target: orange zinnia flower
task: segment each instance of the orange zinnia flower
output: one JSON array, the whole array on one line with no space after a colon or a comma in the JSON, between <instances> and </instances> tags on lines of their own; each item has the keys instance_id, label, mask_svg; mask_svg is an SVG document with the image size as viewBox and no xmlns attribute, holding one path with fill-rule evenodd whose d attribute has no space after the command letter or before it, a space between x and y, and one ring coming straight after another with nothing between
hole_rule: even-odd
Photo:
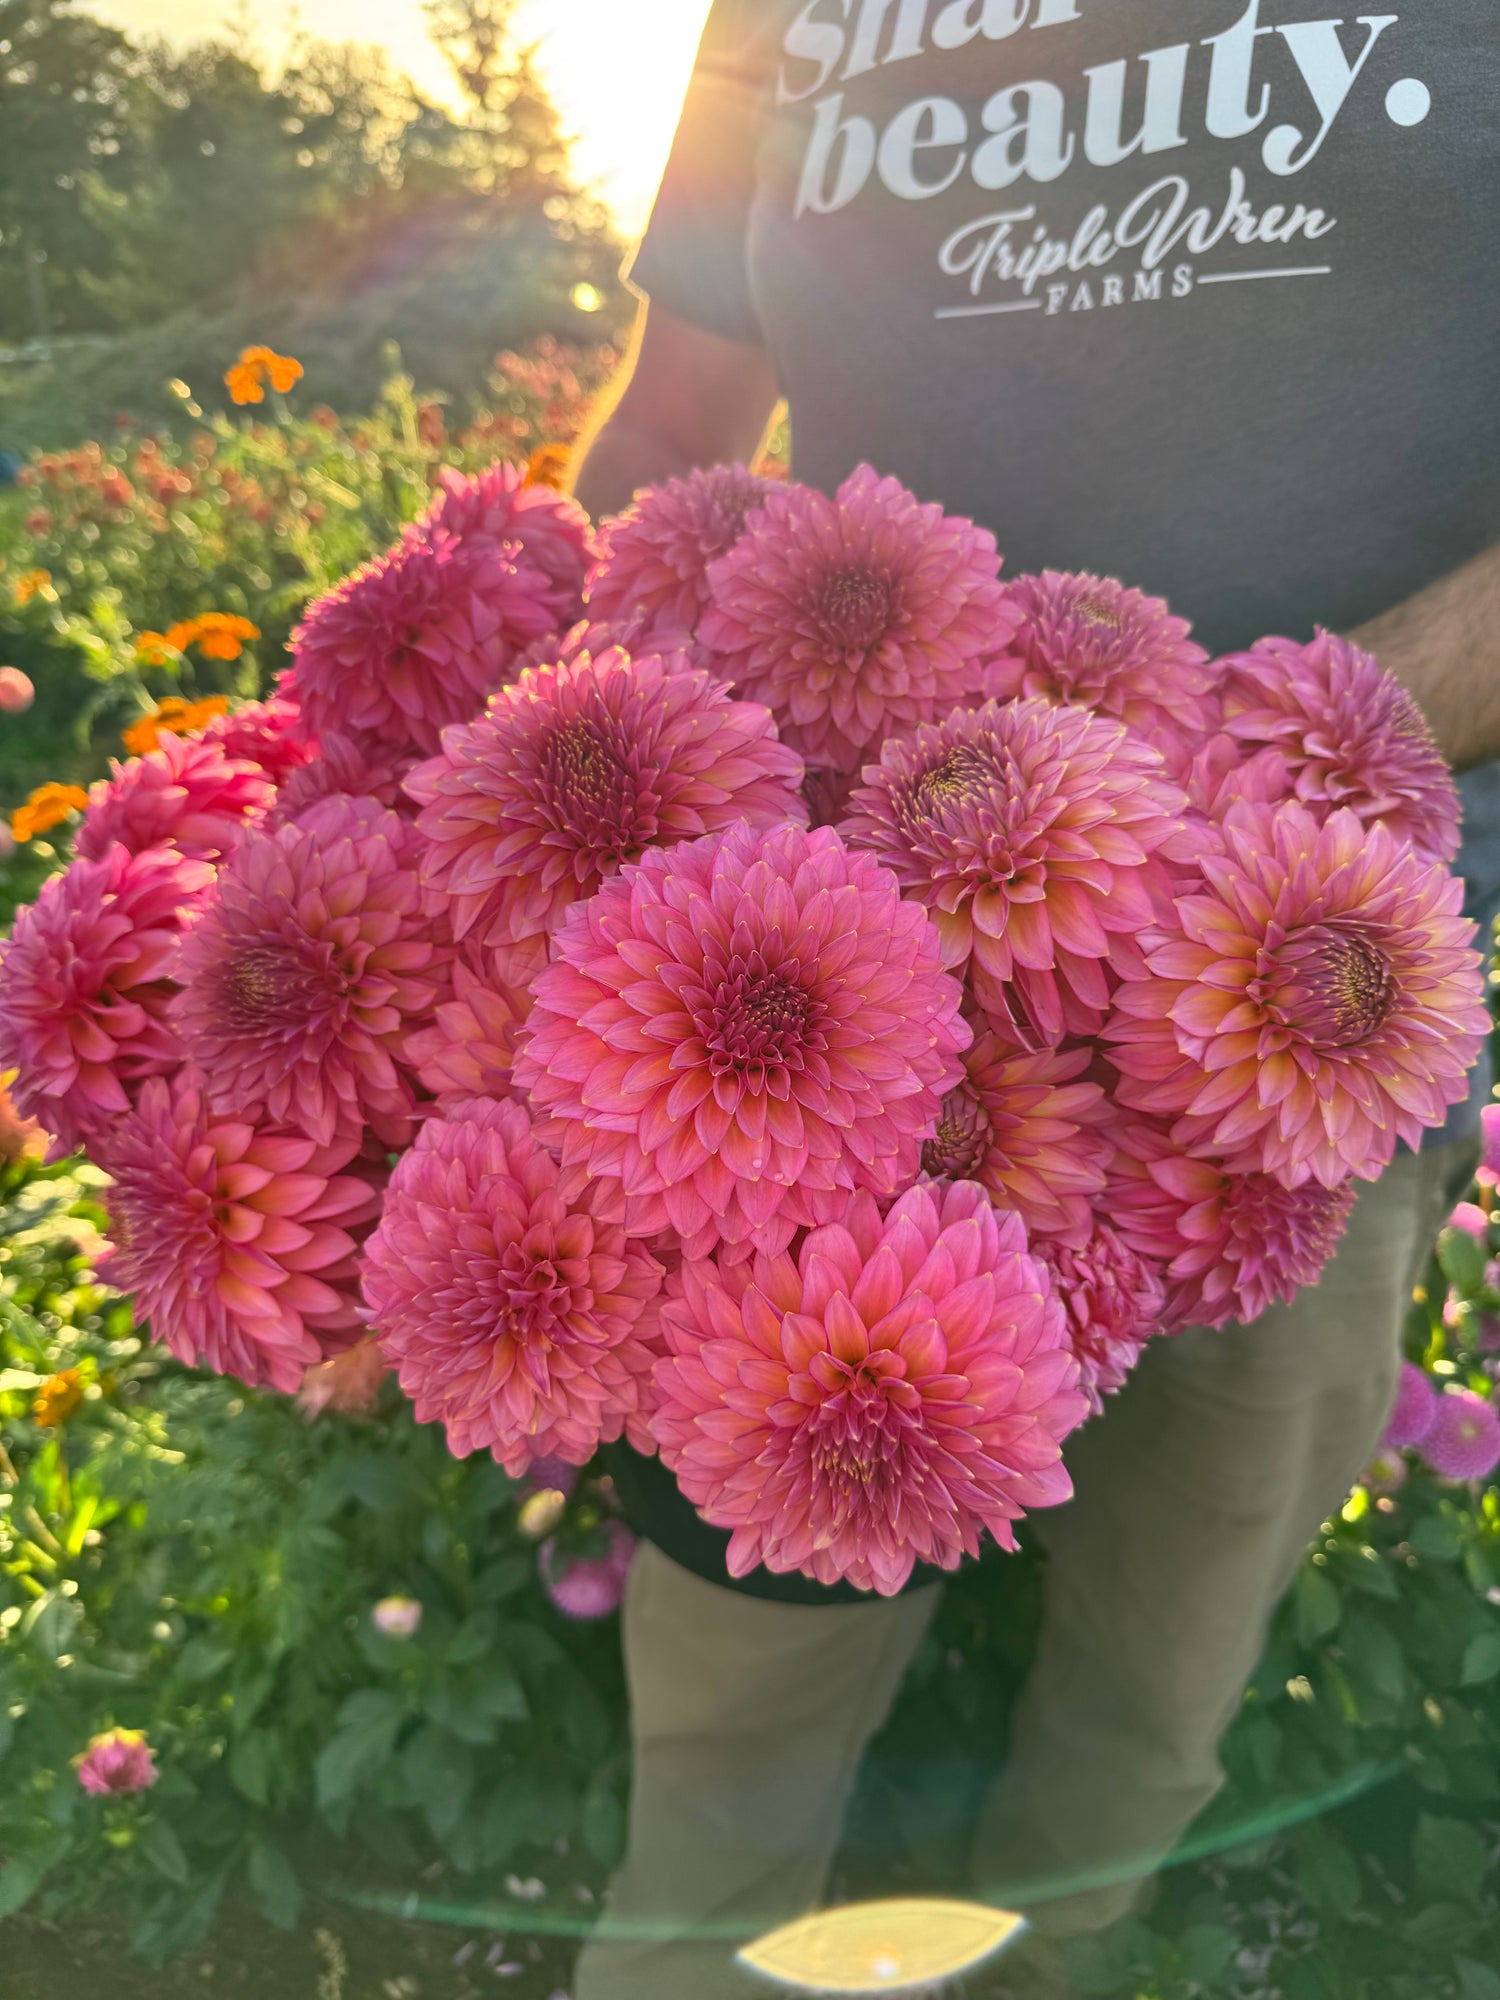
<instances>
[{"instance_id":1,"label":"orange zinnia flower","mask_svg":"<svg viewBox=\"0 0 1500 2000\"><path fill-rule=\"evenodd\" d=\"M197 619L194 639L204 659L231 661L239 659L245 642L258 639L261 635L259 628L250 620L236 614L208 613Z\"/></svg>"},{"instance_id":2,"label":"orange zinnia flower","mask_svg":"<svg viewBox=\"0 0 1500 2000\"><path fill-rule=\"evenodd\" d=\"M23 607L49 588L52 580L50 573L44 568L37 568L20 575L14 587L14 603L17 608Z\"/></svg>"},{"instance_id":3,"label":"orange zinnia flower","mask_svg":"<svg viewBox=\"0 0 1500 2000\"><path fill-rule=\"evenodd\" d=\"M24 842L64 821L72 812L83 810L87 805L87 792L77 785L49 782L35 790L21 807L17 808L11 817L11 831L17 841Z\"/></svg>"},{"instance_id":4,"label":"orange zinnia flower","mask_svg":"<svg viewBox=\"0 0 1500 2000\"><path fill-rule=\"evenodd\" d=\"M257 404L264 400L264 383L267 379L278 394L288 392L304 373L301 364L291 357L280 355L267 346L251 346L243 350L237 362L227 371L224 379L232 400L238 405Z\"/></svg>"},{"instance_id":5,"label":"orange zinnia flower","mask_svg":"<svg viewBox=\"0 0 1500 2000\"><path fill-rule=\"evenodd\" d=\"M212 720L228 710L228 696L214 695L194 702L178 696L165 696L155 710L130 725L122 734L123 745L134 755L144 755L156 748L162 735L181 736L194 735L207 727Z\"/></svg>"},{"instance_id":6,"label":"orange zinnia flower","mask_svg":"<svg viewBox=\"0 0 1500 2000\"><path fill-rule=\"evenodd\" d=\"M49 1377L36 1391L33 1407L33 1416L38 1425L44 1427L60 1427L77 1409L83 1398L83 1382L79 1369L67 1368Z\"/></svg>"},{"instance_id":7,"label":"orange zinnia flower","mask_svg":"<svg viewBox=\"0 0 1500 2000\"><path fill-rule=\"evenodd\" d=\"M569 448L559 443L550 443L542 445L530 455L524 481L525 486L540 486L559 491L565 490L571 455Z\"/></svg>"}]
</instances>

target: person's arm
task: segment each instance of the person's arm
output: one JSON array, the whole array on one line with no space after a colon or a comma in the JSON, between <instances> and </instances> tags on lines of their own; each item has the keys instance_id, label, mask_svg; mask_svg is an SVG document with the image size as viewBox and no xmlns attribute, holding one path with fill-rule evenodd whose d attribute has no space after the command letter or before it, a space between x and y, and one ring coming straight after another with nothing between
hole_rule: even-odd
<instances>
[{"instance_id":1,"label":"person's arm","mask_svg":"<svg viewBox=\"0 0 1500 2000\"><path fill-rule=\"evenodd\" d=\"M779 396L774 373L764 349L725 338L690 323L658 305L642 304L629 351L619 373L597 405L573 463L573 490L580 503L597 520L623 509L641 486L712 464L752 460L762 442Z\"/></svg>"},{"instance_id":2,"label":"person's arm","mask_svg":"<svg viewBox=\"0 0 1500 2000\"><path fill-rule=\"evenodd\" d=\"M1400 679L1421 707L1445 758L1460 770L1500 757L1500 544L1349 635Z\"/></svg>"}]
</instances>

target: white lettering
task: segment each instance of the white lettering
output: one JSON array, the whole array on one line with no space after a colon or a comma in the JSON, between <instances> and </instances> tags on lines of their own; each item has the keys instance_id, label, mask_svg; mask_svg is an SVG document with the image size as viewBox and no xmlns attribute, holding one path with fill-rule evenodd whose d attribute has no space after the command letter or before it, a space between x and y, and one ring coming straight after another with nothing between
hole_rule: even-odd
<instances>
[{"instance_id":1,"label":"white lettering","mask_svg":"<svg viewBox=\"0 0 1500 2000\"><path fill-rule=\"evenodd\" d=\"M867 182L876 159L876 132L872 121L857 115L842 120L843 93L836 93L818 105L799 184L794 213L798 220L809 211L827 215L844 207L857 196ZM837 154L837 166L831 190L827 182Z\"/></svg>"},{"instance_id":2,"label":"white lettering","mask_svg":"<svg viewBox=\"0 0 1500 2000\"><path fill-rule=\"evenodd\" d=\"M981 118L984 129L994 135L975 149L971 170L976 184L991 191L1006 187L1025 175L1038 182L1052 181L1064 172L1074 156L1075 141L1066 131L1066 102L1060 89L1048 81L1035 81L1012 86L995 93L984 106ZM1018 114L1017 102L1025 97L1025 116Z\"/></svg>"},{"instance_id":3,"label":"white lettering","mask_svg":"<svg viewBox=\"0 0 1500 2000\"><path fill-rule=\"evenodd\" d=\"M992 41L1004 40L1023 27L1031 0L950 0L932 25L931 39L935 49L952 50L965 46L979 34Z\"/></svg>"},{"instance_id":4,"label":"white lettering","mask_svg":"<svg viewBox=\"0 0 1500 2000\"><path fill-rule=\"evenodd\" d=\"M880 178L890 192L905 200L919 200L940 194L952 186L964 168L969 124L961 107L951 99L933 97L908 105L892 119L880 141L877 155ZM935 180L919 179L916 172L916 154L950 148L959 149L947 172Z\"/></svg>"},{"instance_id":5,"label":"white lettering","mask_svg":"<svg viewBox=\"0 0 1500 2000\"><path fill-rule=\"evenodd\" d=\"M847 20L850 0L810 0L786 31L782 51L794 60L817 64L817 73L813 79L796 88L788 79L786 68L782 66L778 78L778 101L783 104L799 102L816 94L828 81L844 52L845 32L844 27L814 17L828 6L837 6Z\"/></svg>"},{"instance_id":6,"label":"white lettering","mask_svg":"<svg viewBox=\"0 0 1500 2000\"><path fill-rule=\"evenodd\" d=\"M1208 133L1217 138L1232 139L1245 136L1261 124L1268 112L1269 85L1261 85L1258 108L1252 113L1248 107L1255 39L1274 30L1257 26L1259 0L1252 0L1239 20L1219 35L1205 38L1204 45L1212 49L1205 121Z\"/></svg>"},{"instance_id":7,"label":"white lettering","mask_svg":"<svg viewBox=\"0 0 1500 2000\"><path fill-rule=\"evenodd\" d=\"M1147 52L1141 58L1147 69L1143 114L1139 130L1128 143L1123 137L1124 95L1127 65L1124 59L1084 70L1089 81L1084 132L1084 156L1094 165L1115 165L1138 150L1151 154L1187 144L1180 126L1189 45L1185 43Z\"/></svg>"},{"instance_id":8,"label":"white lettering","mask_svg":"<svg viewBox=\"0 0 1500 2000\"><path fill-rule=\"evenodd\" d=\"M1193 269L1191 265L1181 264L1173 268L1171 294L1175 298L1187 297L1193 289Z\"/></svg>"},{"instance_id":9,"label":"white lettering","mask_svg":"<svg viewBox=\"0 0 1500 2000\"><path fill-rule=\"evenodd\" d=\"M1075 0L1039 0L1037 16L1032 25L1036 29L1080 19Z\"/></svg>"},{"instance_id":10,"label":"white lettering","mask_svg":"<svg viewBox=\"0 0 1500 2000\"><path fill-rule=\"evenodd\" d=\"M1160 300L1162 295L1161 287L1162 275L1159 269L1148 272L1143 269L1134 272L1134 283L1133 298L1134 302L1142 302L1148 300Z\"/></svg>"},{"instance_id":11,"label":"white lettering","mask_svg":"<svg viewBox=\"0 0 1500 2000\"><path fill-rule=\"evenodd\" d=\"M1068 294L1068 287L1065 283L1047 287L1046 316L1056 316Z\"/></svg>"},{"instance_id":12,"label":"white lettering","mask_svg":"<svg viewBox=\"0 0 1500 2000\"><path fill-rule=\"evenodd\" d=\"M928 0L863 0L849 56L841 80L847 81L880 65L923 55L922 34ZM900 6L890 46L883 58L879 53L880 37L893 3Z\"/></svg>"},{"instance_id":13,"label":"white lettering","mask_svg":"<svg viewBox=\"0 0 1500 2000\"><path fill-rule=\"evenodd\" d=\"M1082 310L1094 310L1094 302L1090 288L1086 280L1080 283L1074 296L1070 303L1069 310L1075 312Z\"/></svg>"},{"instance_id":14,"label":"white lettering","mask_svg":"<svg viewBox=\"0 0 1500 2000\"><path fill-rule=\"evenodd\" d=\"M1352 67L1345 56L1338 36L1339 20L1308 21L1279 27L1275 31L1285 40L1321 119L1320 129L1298 156L1304 136L1299 128L1290 124L1277 126L1266 136L1261 158L1270 171L1283 176L1299 172L1316 156L1370 53L1383 32L1399 19L1396 15L1356 17L1360 25L1368 30L1366 41Z\"/></svg>"},{"instance_id":15,"label":"white lettering","mask_svg":"<svg viewBox=\"0 0 1500 2000\"><path fill-rule=\"evenodd\" d=\"M1102 282L1102 306L1107 307L1124 304L1124 282L1122 277L1116 274L1112 274L1105 277Z\"/></svg>"}]
</instances>

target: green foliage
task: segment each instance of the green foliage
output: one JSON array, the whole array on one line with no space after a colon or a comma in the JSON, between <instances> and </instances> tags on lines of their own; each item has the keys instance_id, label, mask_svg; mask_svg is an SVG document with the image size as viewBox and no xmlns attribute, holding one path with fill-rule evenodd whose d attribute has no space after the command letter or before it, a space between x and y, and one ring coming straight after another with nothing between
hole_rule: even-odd
<instances>
[{"instance_id":1,"label":"green foliage","mask_svg":"<svg viewBox=\"0 0 1500 2000\"><path fill-rule=\"evenodd\" d=\"M83 1165L44 1169L31 1162L6 1168L0 1181L0 1849L0 1915L26 1907L54 1913L96 1898L132 1911L136 1949L160 1960L204 1934L227 1886L248 1883L271 1923L291 1926L334 1838L364 1851L363 1864L409 1871L440 1856L461 1875L532 1865L561 1837L578 1842L589 1872L616 1858L625 1772L623 1704L613 1635L566 1622L546 1604L517 1514L517 1487L489 1460L453 1462L438 1431L417 1429L395 1395L372 1419L306 1418L288 1403L184 1371L141 1342L126 1304L94 1279L98 1175ZM73 1766L93 1734L113 1726L144 1728L159 1760L160 1782L140 1796L96 1800L82 1793ZM38 1425L37 1389L62 1368L76 1370L84 1398L59 1426ZM413 1638L386 1638L371 1621L372 1605L391 1592L417 1598L425 1615ZM585 1532L599 1505L586 1485L573 1509Z\"/></svg>"}]
</instances>

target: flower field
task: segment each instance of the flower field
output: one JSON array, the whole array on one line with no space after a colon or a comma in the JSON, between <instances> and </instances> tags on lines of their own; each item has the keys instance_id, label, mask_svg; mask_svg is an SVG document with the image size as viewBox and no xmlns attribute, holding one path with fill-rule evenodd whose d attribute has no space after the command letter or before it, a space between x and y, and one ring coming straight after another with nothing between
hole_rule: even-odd
<instances>
[{"instance_id":1,"label":"flower field","mask_svg":"<svg viewBox=\"0 0 1500 2000\"><path fill-rule=\"evenodd\" d=\"M1344 641L1271 642L1213 664L1164 605L1096 577L999 578L993 541L863 468L831 499L742 469L673 484L598 534L551 483L606 356L547 349L499 361L491 410L459 435L398 376L367 423L293 414L294 361L248 349L226 378L249 417L34 462L0 577L0 786L9 787L5 1058L55 1146L8 1107L0 1188L0 1913L36 1925L103 1899L149 1960L170 1960L242 1906L283 1928L359 1880L413 1916L460 1909L516 1934L581 1932L620 1848L629 1769L613 1612L631 1547L593 1453L621 1436L661 1458L730 1546L729 1562L897 1590L917 1559L961 1570L863 1782L880 1843L845 1852L844 1888L954 1887L984 1777L999 1763L1040 1577L1024 1514L1066 1498L1065 1438L1121 1385L1147 1339L1256 1312L1314 1279L1341 1234L1353 1187L1454 1102L1487 1023L1455 890L1453 788L1401 692ZM1488 1160L1416 1296L1389 1447L1308 1556L1225 1751L1232 1780L1149 1914L1075 1948L1079 1990L1156 2000L1495 2000L1500 1994L1500 1618L1499 1227ZM556 1959L518 1958L515 1990L548 2000Z\"/></svg>"}]
</instances>

